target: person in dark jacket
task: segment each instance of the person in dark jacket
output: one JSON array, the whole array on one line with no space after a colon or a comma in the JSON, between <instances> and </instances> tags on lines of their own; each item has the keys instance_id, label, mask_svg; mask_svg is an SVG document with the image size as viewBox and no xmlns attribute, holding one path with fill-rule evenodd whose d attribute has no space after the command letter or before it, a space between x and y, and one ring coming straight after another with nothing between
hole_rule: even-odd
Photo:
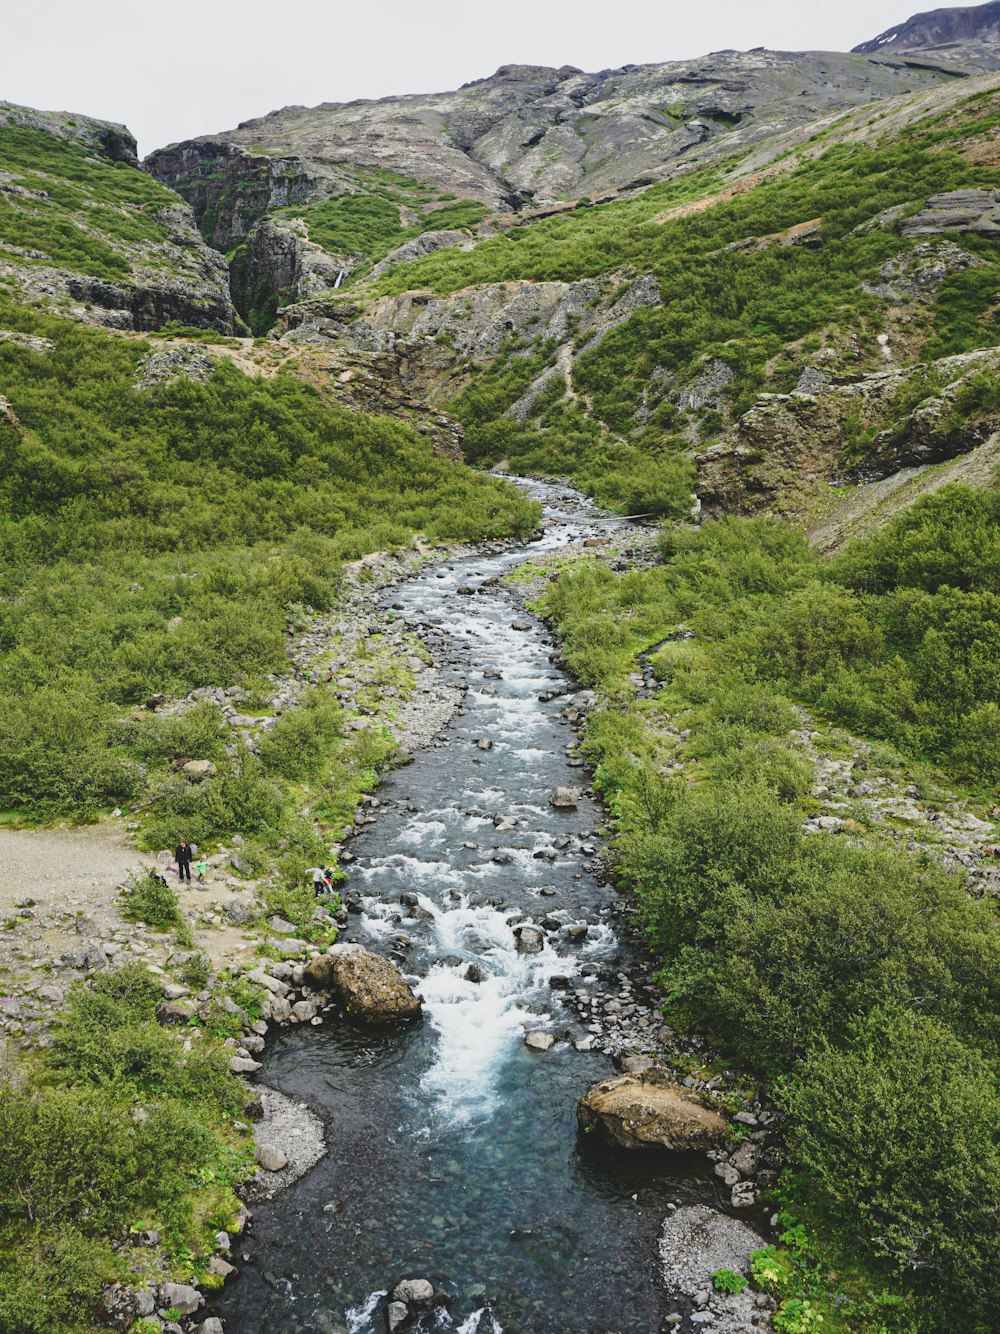
<instances>
[{"instance_id":1,"label":"person in dark jacket","mask_svg":"<svg viewBox=\"0 0 1000 1334\"><path fill-rule=\"evenodd\" d=\"M193 854L191 847L183 837L178 844L175 856L178 867L179 880L191 883L191 865Z\"/></svg>"}]
</instances>

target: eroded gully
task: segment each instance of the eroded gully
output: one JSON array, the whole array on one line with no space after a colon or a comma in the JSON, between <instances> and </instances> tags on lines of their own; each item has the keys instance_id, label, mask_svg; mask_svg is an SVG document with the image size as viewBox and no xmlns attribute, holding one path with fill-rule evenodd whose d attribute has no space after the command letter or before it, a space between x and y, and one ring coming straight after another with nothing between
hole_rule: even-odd
<instances>
[{"instance_id":1,"label":"eroded gully","mask_svg":"<svg viewBox=\"0 0 1000 1334\"><path fill-rule=\"evenodd\" d=\"M508 591L485 581L609 526L572 491L531 483L547 512L543 539L501 556L479 556L428 570L385 596L412 628L441 645L450 679L469 685L462 709L433 744L381 784L378 820L356 837L346 893L363 899L349 937L396 958L424 1001L424 1023L407 1030L363 1031L343 1022L282 1031L268 1046L260 1079L313 1109L324 1120L329 1152L313 1170L270 1203L255 1205L252 1230L239 1242L242 1274L210 1308L234 1334L383 1334L382 1294L404 1275L429 1278L453 1299L425 1327L481 1334L651 1334L675 1307L658 1281L657 1234L671 1204L723 1201L707 1161L629 1154L578 1141L574 1102L590 1084L613 1072L609 1056L564 1042L541 1054L522 1045L526 1028L566 1035L575 1020L549 979L567 977L574 988L608 987L636 958L613 930L615 896L593 855L601 812L585 794L574 811L555 810L548 801L554 787L587 782L566 753L575 736L558 716L566 701L538 697L568 688L543 625L519 612ZM519 954L513 926L548 919L543 952ZM585 941L572 944L566 926L589 923Z\"/></svg>"}]
</instances>

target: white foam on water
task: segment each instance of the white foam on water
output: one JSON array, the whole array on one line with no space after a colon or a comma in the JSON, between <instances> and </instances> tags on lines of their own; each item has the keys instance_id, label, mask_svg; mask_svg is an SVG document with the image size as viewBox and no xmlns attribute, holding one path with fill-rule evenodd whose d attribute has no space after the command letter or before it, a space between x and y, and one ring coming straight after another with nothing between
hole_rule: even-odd
<instances>
[{"instance_id":1,"label":"white foam on water","mask_svg":"<svg viewBox=\"0 0 1000 1334\"><path fill-rule=\"evenodd\" d=\"M508 911L462 903L449 911L421 901L435 916L433 927L440 955L458 955L463 961L457 965L435 965L419 985L425 1016L438 1036L433 1062L420 1081L422 1092L432 1098L438 1120L454 1127L490 1117L500 1105L499 1080L504 1065L529 1024L538 1024L541 1018L526 1007L554 973L576 972L574 960L561 957L547 944L540 954L519 954ZM486 973L480 983L467 980L464 974L474 958Z\"/></svg>"},{"instance_id":2,"label":"white foam on water","mask_svg":"<svg viewBox=\"0 0 1000 1334\"><path fill-rule=\"evenodd\" d=\"M455 1334L503 1334L502 1327L488 1308L484 1307L472 1313L458 1328ZM489 1321L489 1325L483 1324L484 1318Z\"/></svg>"},{"instance_id":3,"label":"white foam on water","mask_svg":"<svg viewBox=\"0 0 1000 1334\"><path fill-rule=\"evenodd\" d=\"M380 1302L387 1294L387 1290L380 1290L372 1293L366 1301L360 1306L348 1309L345 1313L345 1318L348 1334L372 1334L374 1327L373 1320L374 1314Z\"/></svg>"}]
</instances>

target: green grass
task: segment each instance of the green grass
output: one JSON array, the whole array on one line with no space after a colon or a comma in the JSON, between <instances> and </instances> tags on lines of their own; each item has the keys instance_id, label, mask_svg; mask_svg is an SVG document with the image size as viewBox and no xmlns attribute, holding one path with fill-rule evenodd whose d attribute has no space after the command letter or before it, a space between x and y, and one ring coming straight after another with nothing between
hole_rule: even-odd
<instances>
[{"instance_id":1,"label":"green grass","mask_svg":"<svg viewBox=\"0 0 1000 1334\"><path fill-rule=\"evenodd\" d=\"M305 219L310 239L335 255L347 257L361 254L369 264L375 263L402 243L427 231L472 228L486 216L486 207L474 201L451 203L424 213L418 223L405 226L401 220L400 203L396 197L383 194L356 193L309 205L282 210L283 216Z\"/></svg>"},{"instance_id":2,"label":"green grass","mask_svg":"<svg viewBox=\"0 0 1000 1334\"><path fill-rule=\"evenodd\" d=\"M0 200L0 240L23 250L44 252L45 259L10 255L17 263L34 264L50 262L80 273L111 279L124 277L132 267L123 247L165 241L167 231L154 215L158 210L176 206L174 193L134 167L88 155L84 147L43 132L8 123L0 125L0 170L8 172L29 195L5 194Z\"/></svg>"}]
</instances>

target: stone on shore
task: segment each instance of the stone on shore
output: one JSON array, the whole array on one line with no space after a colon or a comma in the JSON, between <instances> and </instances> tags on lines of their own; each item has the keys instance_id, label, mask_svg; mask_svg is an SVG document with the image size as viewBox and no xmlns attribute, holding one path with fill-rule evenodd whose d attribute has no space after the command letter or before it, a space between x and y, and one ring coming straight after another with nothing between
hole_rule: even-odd
<instances>
[{"instance_id":1,"label":"stone on shore","mask_svg":"<svg viewBox=\"0 0 1000 1334\"><path fill-rule=\"evenodd\" d=\"M661 1235L660 1246L664 1285L668 1291L693 1299L699 1294L709 1294L714 1313L711 1328L718 1334L743 1334L762 1322L761 1297L748 1289L738 1295L713 1291L712 1276L721 1269L748 1276L751 1254L766 1245L766 1239L744 1223L699 1204L678 1209L666 1218Z\"/></svg>"},{"instance_id":2,"label":"stone on shore","mask_svg":"<svg viewBox=\"0 0 1000 1334\"><path fill-rule=\"evenodd\" d=\"M263 1170L271 1172L277 1172L282 1170L286 1167L288 1162L287 1155L281 1150L267 1144L259 1144L256 1149L255 1155L258 1163Z\"/></svg>"},{"instance_id":3,"label":"stone on shore","mask_svg":"<svg viewBox=\"0 0 1000 1334\"><path fill-rule=\"evenodd\" d=\"M578 1123L584 1132L597 1130L612 1142L626 1148L643 1148L657 1145L674 1152L707 1150L719 1142L726 1133L726 1121L721 1114L702 1104L696 1097L663 1076L645 1074L619 1076L594 1085L578 1102Z\"/></svg>"},{"instance_id":4,"label":"stone on shore","mask_svg":"<svg viewBox=\"0 0 1000 1334\"><path fill-rule=\"evenodd\" d=\"M183 1315L194 1314L204 1303L204 1299L198 1289L189 1285L169 1282L162 1285L160 1291L160 1299L164 1307L172 1308Z\"/></svg>"},{"instance_id":5,"label":"stone on shore","mask_svg":"<svg viewBox=\"0 0 1000 1334\"><path fill-rule=\"evenodd\" d=\"M380 1024L419 1018L423 1004L409 986L398 968L390 961L355 943L333 945L326 954L311 961L305 968L304 978L310 985L334 994L353 1017L365 1023Z\"/></svg>"}]
</instances>

